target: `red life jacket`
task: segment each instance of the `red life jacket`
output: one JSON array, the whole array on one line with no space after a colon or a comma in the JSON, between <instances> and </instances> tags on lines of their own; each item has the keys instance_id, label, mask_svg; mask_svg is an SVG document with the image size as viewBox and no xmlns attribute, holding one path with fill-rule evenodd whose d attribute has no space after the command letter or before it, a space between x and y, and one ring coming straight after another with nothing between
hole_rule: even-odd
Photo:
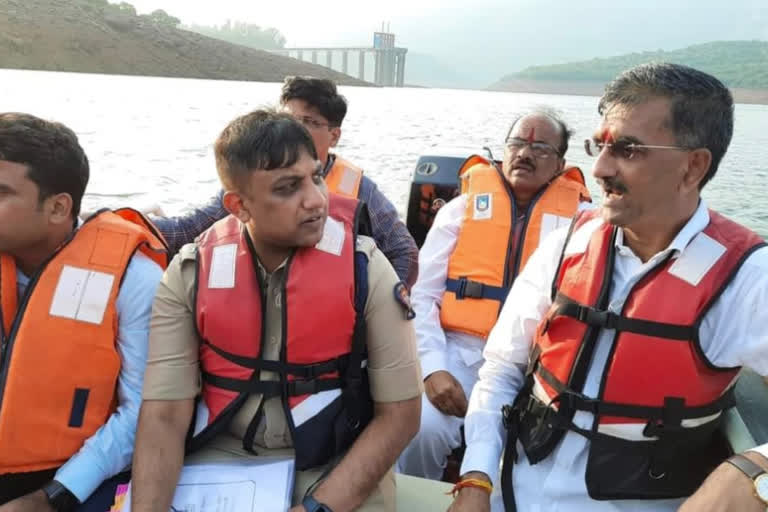
<instances>
[{"instance_id":1,"label":"red life jacket","mask_svg":"<svg viewBox=\"0 0 768 512\"><path fill-rule=\"evenodd\" d=\"M250 394L263 394L263 400L282 395L296 454L297 469L305 469L323 464L349 447L372 417L372 402L367 383L364 313L367 292L367 258L355 250L359 216L363 204L355 200L332 195L323 238L317 247L298 249L287 262L285 287L282 294L283 336L279 361L265 361L262 355L264 306L262 299L266 290L255 264L255 256L243 225L233 215L221 220L208 229L197 241L196 324L201 337L200 360L203 373L202 396L198 403L195 426L189 448L194 450L226 427ZM280 373L280 381L259 380L261 370ZM254 427L244 440L244 448L252 450ZM260 412L252 423L256 427Z\"/></svg>"},{"instance_id":2,"label":"red life jacket","mask_svg":"<svg viewBox=\"0 0 768 512\"><path fill-rule=\"evenodd\" d=\"M704 317L737 273L745 258L765 243L751 231L711 211L709 225L697 235L676 258L668 257L638 281L631 290L620 313L608 310L618 228L604 223L597 212L583 213L572 227L553 286L553 303L536 334L525 395L515 408L520 414L518 435L532 464L551 454L567 430L573 430L591 439L586 478L589 495L596 499L659 499L689 496L724 457L716 435L723 410L733 405L732 388L740 368L718 368L707 359L699 343L699 328ZM610 355L603 372L599 395L594 399L581 394L601 329L614 329L616 333ZM571 422L575 411L588 411L596 418L592 429L580 429ZM577 238L585 243L570 245Z\"/></svg>"}]
</instances>

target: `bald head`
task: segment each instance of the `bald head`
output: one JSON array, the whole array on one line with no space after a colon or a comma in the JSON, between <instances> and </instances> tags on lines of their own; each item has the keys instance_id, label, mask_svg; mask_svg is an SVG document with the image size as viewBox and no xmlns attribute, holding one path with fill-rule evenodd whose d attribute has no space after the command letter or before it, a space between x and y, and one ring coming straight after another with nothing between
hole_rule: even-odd
<instances>
[{"instance_id":1,"label":"bald head","mask_svg":"<svg viewBox=\"0 0 768 512\"><path fill-rule=\"evenodd\" d=\"M508 140L519 123L541 125L549 125L558 138L558 142L555 146L558 151L561 159L567 151L570 139L573 134L572 130L568 126L557 114L543 110L538 110L522 115L513 121L508 131L506 139Z\"/></svg>"}]
</instances>

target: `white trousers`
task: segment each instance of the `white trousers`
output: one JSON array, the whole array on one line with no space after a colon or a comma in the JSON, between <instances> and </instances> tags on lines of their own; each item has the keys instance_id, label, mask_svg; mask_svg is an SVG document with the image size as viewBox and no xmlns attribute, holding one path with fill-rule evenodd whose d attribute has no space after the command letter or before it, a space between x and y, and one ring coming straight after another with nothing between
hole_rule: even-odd
<instances>
[{"instance_id":1,"label":"white trousers","mask_svg":"<svg viewBox=\"0 0 768 512\"><path fill-rule=\"evenodd\" d=\"M424 392L422 398L421 423L420 430L398 459L396 466L396 472L429 479L440 480L446 465L448 455L462 444L461 428L464 423L464 418L446 415L441 412L430 402ZM478 379L478 371L482 363L482 345L478 345L476 354L468 353L466 347L460 347L448 340L447 347L447 370L461 385L468 401L474 386ZM474 360L472 364L466 364L466 359Z\"/></svg>"}]
</instances>

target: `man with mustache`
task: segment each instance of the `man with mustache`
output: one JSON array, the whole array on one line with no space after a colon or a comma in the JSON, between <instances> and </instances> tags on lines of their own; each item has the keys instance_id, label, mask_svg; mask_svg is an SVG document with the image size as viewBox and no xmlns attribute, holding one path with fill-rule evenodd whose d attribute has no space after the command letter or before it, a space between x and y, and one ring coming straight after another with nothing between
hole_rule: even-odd
<instances>
[{"instance_id":1,"label":"man with mustache","mask_svg":"<svg viewBox=\"0 0 768 512\"><path fill-rule=\"evenodd\" d=\"M513 123L507 135L502 170L488 162L473 165L464 176L465 192L445 205L438 213L420 252L419 261L419 277L413 290L412 301L416 312L415 325L425 386L422 402L421 430L398 460L398 470L403 473L440 480L450 452L461 445L461 428L467 405L467 398L476 382L485 340L496 319L511 284L542 236L558 226L567 224L574 213L589 197L579 169L565 170L565 155L571 133L563 121L553 114L541 111L522 116ZM477 156L467 161L477 162Z\"/></svg>"},{"instance_id":2,"label":"man with mustache","mask_svg":"<svg viewBox=\"0 0 768 512\"><path fill-rule=\"evenodd\" d=\"M328 194L321 163L308 131L289 114L260 109L231 121L215 143L216 165L224 191L223 202L231 215L213 225L193 244L185 245L171 263L158 290L152 314L149 354L133 466L132 511L168 511L186 448L199 460L225 457L244 458L289 452L294 456L297 469L293 512L394 511L394 475L391 469L398 454L419 428L421 381L409 312L395 294L404 287L371 239L361 233L366 221L362 204L353 199Z\"/></svg>"},{"instance_id":3,"label":"man with mustache","mask_svg":"<svg viewBox=\"0 0 768 512\"><path fill-rule=\"evenodd\" d=\"M713 76L681 65L657 63L639 66L622 73L608 85L597 109L603 118L593 137L585 142L586 153L596 158L593 173L605 192L601 210L580 213L568 229L558 231L543 242L515 283L484 351L486 360L471 398L466 423L467 448L462 468L463 478L482 483L483 488L461 488L450 512L490 510L489 490L504 449L501 485L505 510L610 511L765 511L768 504L768 445L730 458L718 432L724 410L733 405L733 384L742 365L768 375L768 249L762 239L746 228L707 208L700 191L714 176L730 142L733 129L733 101L730 91ZM503 508L494 498L494 510Z\"/></svg>"}]
</instances>

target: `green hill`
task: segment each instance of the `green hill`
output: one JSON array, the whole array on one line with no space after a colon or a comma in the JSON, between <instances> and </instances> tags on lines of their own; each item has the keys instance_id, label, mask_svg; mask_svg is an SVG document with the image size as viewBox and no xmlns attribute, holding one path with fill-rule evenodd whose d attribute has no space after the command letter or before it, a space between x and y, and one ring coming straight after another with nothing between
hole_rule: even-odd
<instances>
[{"instance_id":1,"label":"green hill","mask_svg":"<svg viewBox=\"0 0 768 512\"><path fill-rule=\"evenodd\" d=\"M551 86L563 81L578 89L580 84L604 84L622 71L633 66L652 61L664 61L687 65L715 75L730 87L735 89L768 90L768 41L729 41L705 43L671 51L657 51L628 54L609 58L596 58L587 61L545 66L534 66L506 76L490 88L498 90L515 90L517 85L538 82L546 83Z\"/></svg>"}]
</instances>

